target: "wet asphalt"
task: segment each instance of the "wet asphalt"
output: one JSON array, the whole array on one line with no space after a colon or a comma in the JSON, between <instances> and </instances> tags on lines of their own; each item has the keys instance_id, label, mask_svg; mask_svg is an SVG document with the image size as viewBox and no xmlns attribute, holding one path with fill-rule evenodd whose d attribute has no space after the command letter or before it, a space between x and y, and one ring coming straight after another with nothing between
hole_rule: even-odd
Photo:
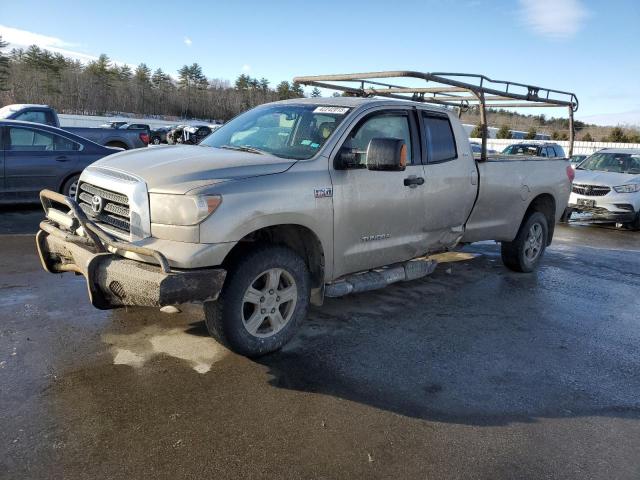
<instances>
[{"instance_id":1,"label":"wet asphalt","mask_svg":"<svg viewBox=\"0 0 640 480\"><path fill-rule=\"evenodd\" d=\"M264 478L341 479L347 478L640 479L640 233L584 225L558 226L556 239L536 274L515 274L501 266L498 246L490 242L467 247L457 262L441 264L431 278L396 285L380 291L327 301L322 308L313 308L298 336L283 351L254 361L230 353L207 336L199 309L191 307L171 316L149 308L101 312L90 307L82 277L46 274L38 264L33 237L41 213L31 208L1 209L0 215L0 479Z\"/></svg>"}]
</instances>

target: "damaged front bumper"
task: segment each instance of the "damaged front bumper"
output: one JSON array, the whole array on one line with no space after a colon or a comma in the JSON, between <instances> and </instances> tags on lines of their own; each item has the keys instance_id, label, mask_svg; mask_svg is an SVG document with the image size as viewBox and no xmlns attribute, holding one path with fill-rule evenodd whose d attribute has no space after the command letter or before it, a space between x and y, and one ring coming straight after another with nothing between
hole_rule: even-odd
<instances>
[{"instance_id":1,"label":"damaged front bumper","mask_svg":"<svg viewBox=\"0 0 640 480\"><path fill-rule=\"evenodd\" d=\"M184 303L197 303L217 299L227 272L220 268L185 270L171 269L167 260L160 252L115 239L90 221L74 200L54 192L45 190L39 195L48 218L39 225L41 229L36 236L37 249L44 269L50 273L73 272L83 275L87 282L89 296L92 304L99 309L107 309L125 306L150 306L159 307ZM123 258L118 252L130 251L149 259L158 265ZM59 203L69 209L68 214L52 206Z\"/></svg>"}]
</instances>

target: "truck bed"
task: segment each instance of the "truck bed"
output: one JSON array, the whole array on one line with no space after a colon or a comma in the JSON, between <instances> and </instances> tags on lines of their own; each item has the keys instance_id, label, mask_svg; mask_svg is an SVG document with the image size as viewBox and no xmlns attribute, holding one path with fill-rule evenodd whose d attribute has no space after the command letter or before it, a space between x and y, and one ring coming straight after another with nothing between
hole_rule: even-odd
<instances>
[{"instance_id":1,"label":"truck bed","mask_svg":"<svg viewBox=\"0 0 640 480\"><path fill-rule=\"evenodd\" d=\"M473 242L485 240L511 241L515 238L522 218L532 200L551 188L559 204L565 206L570 194L567 179L567 167L571 166L567 159L500 155L495 155L482 162L476 162L479 179L478 197L467 224L462 242ZM551 224L559 220L564 208L555 208L555 217Z\"/></svg>"}]
</instances>

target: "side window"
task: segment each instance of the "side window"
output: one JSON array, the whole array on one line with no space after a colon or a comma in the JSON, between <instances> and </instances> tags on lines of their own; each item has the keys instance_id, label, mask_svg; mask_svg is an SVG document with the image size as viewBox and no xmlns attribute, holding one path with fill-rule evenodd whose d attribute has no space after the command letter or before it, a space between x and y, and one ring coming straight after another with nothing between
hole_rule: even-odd
<instances>
[{"instance_id":1,"label":"side window","mask_svg":"<svg viewBox=\"0 0 640 480\"><path fill-rule=\"evenodd\" d=\"M45 112L41 111L29 111L19 114L14 120L18 120L31 122L45 124L47 123Z\"/></svg>"},{"instance_id":2,"label":"side window","mask_svg":"<svg viewBox=\"0 0 640 480\"><path fill-rule=\"evenodd\" d=\"M72 141L60 136L46 132L24 128L10 127L8 138L8 150L15 151L75 151L80 149L80 145Z\"/></svg>"},{"instance_id":3,"label":"side window","mask_svg":"<svg viewBox=\"0 0 640 480\"><path fill-rule=\"evenodd\" d=\"M565 156L564 151L561 146L558 145L554 146L554 147L556 154L556 156L564 158Z\"/></svg>"},{"instance_id":4,"label":"side window","mask_svg":"<svg viewBox=\"0 0 640 480\"><path fill-rule=\"evenodd\" d=\"M457 153L455 139L449 119L445 116L431 115L423 113L424 133L424 137L426 142L428 161L430 163L435 163L452 160L457 158Z\"/></svg>"},{"instance_id":5,"label":"side window","mask_svg":"<svg viewBox=\"0 0 640 480\"><path fill-rule=\"evenodd\" d=\"M411 132L408 115L400 113L383 113L370 117L366 119L352 130L343 146L353 150L356 156L357 163L362 166L366 166L366 155L369 142L374 138L392 138L404 140L407 148L407 163L412 165L413 161L411 137Z\"/></svg>"},{"instance_id":6,"label":"side window","mask_svg":"<svg viewBox=\"0 0 640 480\"><path fill-rule=\"evenodd\" d=\"M546 147L542 147L540 148L539 149L539 156L544 157L548 157L548 155Z\"/></svg>"}]
</instances>

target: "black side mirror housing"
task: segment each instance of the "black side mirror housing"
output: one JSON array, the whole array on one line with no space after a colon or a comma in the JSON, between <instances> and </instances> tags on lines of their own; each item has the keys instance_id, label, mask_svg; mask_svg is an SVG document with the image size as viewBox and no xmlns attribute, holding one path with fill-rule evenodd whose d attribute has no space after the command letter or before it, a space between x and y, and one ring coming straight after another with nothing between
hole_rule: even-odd
<instances>
[{"instance_id":1,"label":"black side mirror housing","mask_svg":"<svg viewBox=\"0 0 640 480\"><path fill-rule=\"evenodd\" d=\"M335 157L334 162L334 168L337 170L341 170L357 168L363 168L365 165L359 165L356 150L348 147L342 147L339 151Z\"/></svg>"},{"instance_id":2,"label":"black side mirror housing","mask_svg":"<svg viewBox=\"0 0 640 480\"><path fill-rule=\"evenodd\" d=\"M405 143L402 139L392 138L374 138L370 140L367 150L367 169L374 171L405 171L407 160L407 148Z\"/></svg>"}]
</instances>

